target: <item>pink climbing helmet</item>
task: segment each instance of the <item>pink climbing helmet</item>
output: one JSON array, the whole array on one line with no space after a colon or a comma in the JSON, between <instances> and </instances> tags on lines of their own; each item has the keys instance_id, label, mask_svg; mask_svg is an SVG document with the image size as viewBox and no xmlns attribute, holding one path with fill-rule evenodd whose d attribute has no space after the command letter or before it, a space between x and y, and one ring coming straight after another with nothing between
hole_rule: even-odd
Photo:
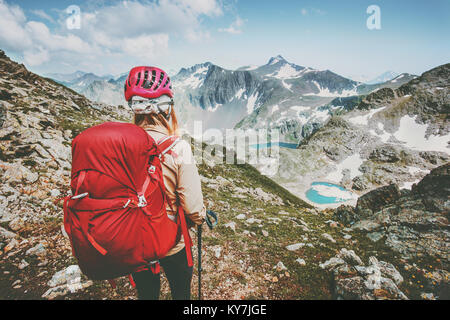
<instances>
[{"instance_id":1,"label":"pink climbing helmet","mask_svg":"<svg viewBox=\"0 0 450 320\"><path fill-rule=\"evenodd\" d=\"M145 98L152 99L161 97L162 95L166 95L173 99L173 94L170 79L166 72L159 68L146 66L140 66L138 67L134 67L129 73L128 77L125 82L124 90L125 100L128 101L134 96L139 96Z\"/></svg>"}]
</instances>

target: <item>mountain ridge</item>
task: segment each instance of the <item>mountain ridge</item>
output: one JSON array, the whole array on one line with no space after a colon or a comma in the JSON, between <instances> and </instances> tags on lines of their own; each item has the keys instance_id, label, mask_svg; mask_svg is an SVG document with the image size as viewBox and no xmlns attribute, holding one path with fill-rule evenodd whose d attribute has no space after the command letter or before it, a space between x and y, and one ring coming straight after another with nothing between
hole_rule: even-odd
<instances>
[{"instance_id":1,"label":"mountain ridge","mask_svg":"<svg viewBox=\"0 0 450 320\"><path fill-rule=\"evenodd\" d=\"M449 145L450 137L448 112L450 105L448 97L449 86L450 63L435 68L412 80L396 89L383 88L362 97L352 98L342 98L334 102L341 105L328 120L311 128L300 142L297 150L280 149L280 170L274 180L301 197L312 181L327 181L341 185L360 194L389 183L396 183L402 188L409 188L432 169L449 161L450 150ZM300 178L289 175L288 172L296 172ZM332 109L329 105L325 110Z\"/></svg>"},{"instance_id":2,"label":"mountain ridge","mask_svg":"<svg viewBox=\"0 0 450 320\"><path fill-rule=\"evenodd\" d=\"M375 84L392 80L395 78L399 76L399 74L393 71L391 71L389 70L366 82L364 83L369 84Z\"/></svg>"},{"instance_id":3,"label":"mountain ridge","mask_svg":"<svg viewBox=\"0 0 450 320\"><path fill-rule=\"evenodd\" d=\"M279 55L270 58L266 64L250 70L243 70L239 68L235 70L228 70L209 62L200 63L187 68L181 68L179 72L172 77L175 93L175 102L178 106L179 117L182 123L188 123L188 130L192 128L195 120L202 120L204 128L212 128L255 127L257 119L251 120L261 114L265 118L266 112L251 113L266 105L270 107L276 107L281 102L285 105L295 106L294 101L303 99L309 106L319 106L327 103L337 96L347 96L361 92L368 92L376 89L380 85L366 85L346 78L327 70L322 71L297 65L286 60ZM124 73L120 78L112 79L102 79L98 77L84 80L79 78L70 83L64 84L94 101L102 101L108 104L121 105L126 104L121 93L123 85L121 82L127 77ZM287 140L298 139L299 135L291 128L298 128L301 124L295 120L288 120L276 119L286 127L282 131ZM293 127L289 126L288 122L295 123ZM277 112L274 116L279 116L282 112Z\"/></svg>"}]
</instances>

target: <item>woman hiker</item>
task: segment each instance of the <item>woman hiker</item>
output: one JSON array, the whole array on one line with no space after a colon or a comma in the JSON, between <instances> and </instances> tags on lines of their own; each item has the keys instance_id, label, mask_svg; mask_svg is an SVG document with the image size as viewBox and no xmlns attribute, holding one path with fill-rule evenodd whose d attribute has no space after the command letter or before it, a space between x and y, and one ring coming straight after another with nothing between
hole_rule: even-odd
<instances>
[{"instance_id":1,"label":"woman hiker","mask_svg":"<svg viewBox=\"0 0 450 320\"><path fill-rule=\"evenodd\" d=\"M173 94L170 79L164 71L155 67L135 67L130 72L125 84L125 98L134 113L134 123L142 128L157 142L178 133L178 125L174 107ZM199 174L190 146L186 141L180 139L170 152L164 155L162 167L167 199L167 212L170 219L177 221L177 205L181 205L185 212L186 219L189 226L201 225L204 221L206 212L203 199ZM176 300L190 300L190 290L193 271L193 267L188 267L184 239L180 236L180 241L159 261L169 282L172 298ZM154 274L151 270L132 273L139 299L152 300L158 300L160 291L160 274Z\"/></svg>"}]
</instances>

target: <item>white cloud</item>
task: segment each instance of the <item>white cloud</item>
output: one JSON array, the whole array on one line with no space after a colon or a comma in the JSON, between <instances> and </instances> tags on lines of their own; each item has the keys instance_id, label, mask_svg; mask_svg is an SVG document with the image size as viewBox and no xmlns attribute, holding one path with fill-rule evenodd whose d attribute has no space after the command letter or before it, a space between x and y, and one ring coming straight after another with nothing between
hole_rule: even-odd
<instances>
[{"instance_id":1,"label":"white cloud","mask_svg":"<svg viewBox=\"0 0 450 320\"><path fill-rule=\"evenodd\" d=\"M92 53L92 49L90 45L77 36L70 34L66 36L57 35L51 33L47 26L43 23L34 21L26 22L25 29L33 40L35 44L43 47L51 51L65 50L77 53Z\"/></svg>"},{"instance_id":2,"label":"white cloud","mask_svg":"<svg viewBox=\"0 0 450 320\"><path fill-rule=\"evenodd\" d=\"M166 33L180 35L186 38L191 38L193 33L203 34L200 22L201 15L212 16L216 16L222 13L215 0L161 0L158 2L150 2L126 1L109 6L105 6L94 12L83 12L81 21L82 25L81 32L85 36L95 37L99 34L103 34L103 37L117 38L134 37L142 35Z\"/></svg>"},{"instance_id":3,"label":"white cloud","mask_svg":"<svg viewBox=\"0 0 450 320\"><path fill-rule=\"evenodd\" d=\"M40 48L39 47L37 51L28 51L28 50L24 52L24 57L25 63L26 63L31 66L41 65L43 63L49 61L49 55L47 50Z\"/></svg>"},{"instance_id":4,"label":"white cloud","mask_svg":"<svg viewBox=\"0 0 450 320\"><path fill-rule=\"evenodd\" d=\"M21 51L28 48L32 45L32 40L24 29L22 25L26 22L26 18L22 10L17 6L13 5L9 6L2 0L0 0L0 44L6 49L17 51Z\"/></svg>"},{"instance_id":5,"label":"white cloud","mask_svg":"<svg viewBox=\"0 0 450 320\"><path fill-rule=\"evenodd\" d=\"M126 1L109 3L91 10L86 9L81 11L81 29L69 30L66 25L66 15L62 14L56 22L57 26L51 29L43 22L28 20L23 11L19 6L0 0L0 47L14 52L23 55L24 61L31 66L36 66L49 61L54 65L70 61L72 65L86 65L98 67L100 61L112 65L114 58L121 65L139 61L143 63L147 60L166 54L169 49L169 39L173 36L195 42L209 37L209 33L202 28L201 22L203 17L215 17L223 14L219 0L160 0L156 2L144 1ZM53 21L43 10L36 10L31 13L47 21Z\"/></svg>"},{"instance_id":6,"label":"white cloud","mask_svg":"<svg viewBox=\"0 0 450 320\"><path fill-rule=\"evenodd\" d=\"M220 15L223 13L221 8L215 0L180 0L179 2L184 6L190 8L198 13L209 15Z\"/></svg>"},{"instance_id":7,"label":"white cloud","mask_svg":"<svg viewBox=\"0 0 450 320\"><path fill-rule=\"evenodd\" d=\"M227 28L221 28L217 30L220 32L226 32L232 34L238 34L242 33L241 27L242 27L245 21L239 17L237 17L235 21Z\"/></svg>"},{"instance_id":8,"label":"white cloud","mask_svg":"<svg viewBox=\"0 0 450 320\"><path fill-rule=\"evenodd\" d=\"M125 39L122 45L122 48L125 53L134 56L146 59L150 59L154 58L156 52L164 52L168 50L168 34L157 34L155 35L147 35L141 36L134 38L129 38Z\"/></svg>"},{"instance_id":9,"label":"white cloud","mask_svg":"<svg viewBox=\"0 0 450 320\"><path fill-rule=\"evenodd\" d=\"M211 38L210 32L208 31L200 31L188 30L187 32L186 30L185 38L189 41L193 43L203 41L201 40L206 40Z\"/></svg>"},{"instance_id":10,"label":"white cloud","mask_svg":"<svg viewBox=\"0 0 450 320\"><path fill-rule=\"evenodd\" d=\"M55 20L44 11L42 10L32 10L31 12L37 16L48 21L52 23L55 23Z\"/></svg>"}]
</instances>

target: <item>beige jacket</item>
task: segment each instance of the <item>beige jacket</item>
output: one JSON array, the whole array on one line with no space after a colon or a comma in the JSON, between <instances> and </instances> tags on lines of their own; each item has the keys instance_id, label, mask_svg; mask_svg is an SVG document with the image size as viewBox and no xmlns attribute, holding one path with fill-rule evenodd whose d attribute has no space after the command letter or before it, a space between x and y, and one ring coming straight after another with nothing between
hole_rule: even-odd
<instances>
[{"instance_id":1,"label":"beige jacket","mask_svg":"<svg viewBox=\"0 0 450 320\"><path fill-rule=\"evenodd\" d=\"M176 156L166 154L162 163L162 167L168 202L167 209L167 213L173 216L177 215L177 199L185 211L186 218L191 220L194 224L199 225L203 223L206 215L206 210L204 205L200 179L195 161L190 145L185 140L181 140L172 149ZM144 128L151 137L157 142L168 135L168 130L163 125L157 126L148 126ZM183 237L168 253L167 256L172 255L183 249L185 245Z\"/></svg>"}]
</instances>

